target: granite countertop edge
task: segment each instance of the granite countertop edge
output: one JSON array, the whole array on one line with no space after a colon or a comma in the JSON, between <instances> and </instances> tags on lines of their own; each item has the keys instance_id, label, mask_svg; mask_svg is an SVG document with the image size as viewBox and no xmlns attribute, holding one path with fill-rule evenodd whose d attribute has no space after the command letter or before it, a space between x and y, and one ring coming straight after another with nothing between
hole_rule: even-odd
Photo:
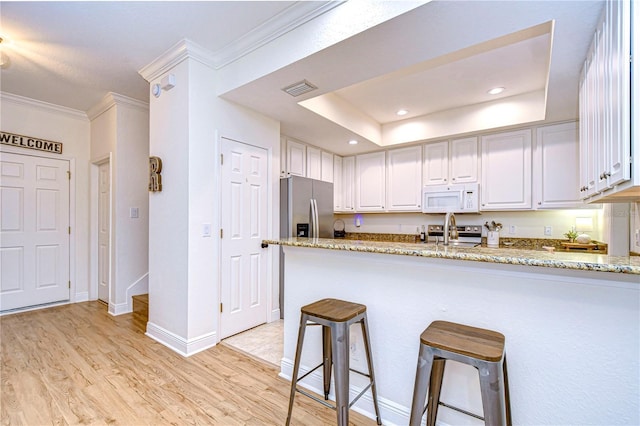
<instances>
[{"instance_id":1,"label":"granite countertop edge","mask_svg":"<svg viewBox=\"0 0 640 426\"><path fill-rule=\"evenodd\" d=\"M371 241L332 239L288 238L277 240L263 240L263 243L276 245L374 253L435 258L530 266L589 271L619 273L640 275L640 258L636 257L611 256L599 254L560 252L553 252L530 250L477 247L448 247L432 244Z\"/></svg>"}]
</instances>

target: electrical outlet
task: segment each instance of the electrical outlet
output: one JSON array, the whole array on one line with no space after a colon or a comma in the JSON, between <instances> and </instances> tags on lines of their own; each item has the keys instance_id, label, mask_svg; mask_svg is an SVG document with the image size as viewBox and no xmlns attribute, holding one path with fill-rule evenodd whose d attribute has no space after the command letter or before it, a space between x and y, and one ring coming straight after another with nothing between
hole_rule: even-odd
<instances>
[{"instance_id":1,"label":"electrical outlet","mask_svg":"<svg viewBox=\"0 0 640 426\"><path fill-rule=\"evenodd\" d=\"M640 246L640 229L636 229L635 232L635 242L636 246Z\"/></svg>"},{"instance_id":2,"label":"electrical outlet","mask_svg":"<svg viewBox=\"0 0 640 426\"><path fill-rule=\"evenodd\" d=\"M516 229L517 229L515 225L510 225L509 228L509 234L516 234Z\"/></svg>"},{"instance_id":3,"label":"electrical outlet","mask_svg":"<svg viewBox=\"0 0 640 426\"><path fill-rule=\"evenodd\" d=\"M545 226L544 229L544 235L547 236L551 236L552 234L552 226Z\"/></svg>"}]
</instances>

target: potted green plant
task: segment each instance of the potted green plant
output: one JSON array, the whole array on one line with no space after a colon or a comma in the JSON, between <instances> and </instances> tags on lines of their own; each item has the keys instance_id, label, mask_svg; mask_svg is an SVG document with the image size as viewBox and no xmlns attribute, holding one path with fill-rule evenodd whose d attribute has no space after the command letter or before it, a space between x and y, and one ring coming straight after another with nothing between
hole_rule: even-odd
<instances>
[{"instance_id":1,"label":"potted green plant","mask_svg":"<svg viewBox=\"0 0 640 426\"><path fill-rule=\"evenodd\" d=\"M578 233L573 228L563 235L568 238L570 242L575 242L576 237L577 239Z\"/></svg>"}]
</instances>

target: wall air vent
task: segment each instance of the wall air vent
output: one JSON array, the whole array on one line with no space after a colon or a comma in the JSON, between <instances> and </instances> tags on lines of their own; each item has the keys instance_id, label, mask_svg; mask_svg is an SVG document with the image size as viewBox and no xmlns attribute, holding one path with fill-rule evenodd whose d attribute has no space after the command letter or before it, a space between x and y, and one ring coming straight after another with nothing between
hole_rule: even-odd
<instances>
[{"instance_id":1,"label":"wall air vent","mask_svg":"<svg viewBox=\"0 0 640 426\"><path fill-rule=\"evenodd\" d=\"M295 83L284 88L282 90L292 96L296 97L309 92L317 89L318 88L306 80L302 80L302 81Z\"/></svg>"}]
</instances>

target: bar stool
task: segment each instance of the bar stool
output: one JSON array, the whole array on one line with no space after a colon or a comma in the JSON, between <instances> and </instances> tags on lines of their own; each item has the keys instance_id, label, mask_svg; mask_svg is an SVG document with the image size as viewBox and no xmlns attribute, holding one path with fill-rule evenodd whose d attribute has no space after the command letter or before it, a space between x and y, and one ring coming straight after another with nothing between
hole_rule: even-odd
<instances>
[{"instance_id":1,"label":"bar stool","mask_svg":"<svg viewBox=\"0 0 640 426\"><path fill-rule=\"evenodd\" d=\"M444 321L435 321L419 336L421 341L414 390L410 422L410 426L419 426L425 409L427 413L427 426L435 426L438 406L442 405L484 421L486 425L511 425L506 359L504 350L505 336L497 332ZM470 365L478 369L479 375L484 417L480 416L450 405L440 402L440 395L446 359ZM427 407L423 406L429 389Z\"/></svg>"},{"instance_id":2,"label":"bar stool","mask_svg":"<svg viewBox=\"0 0 640 426\"><path fill-rule=\"evenodd\" d=\"M323 299L302 307L292 379L288 413L286 425L290 425L294 399L296 391L315 400L337 412L337 425L342 426L347 426L349 422L349 409L370 387L378 425L381 425L376 389L365 305L334 299ZM322 337L323 343L323 362L302 376L298 377L305 330L307 325L321 325L323 329ZM349 329L351 325L360 322L368 367L368 374L349 368ZM324 400L317 397L297 387L298 382L320 367L323 367ZM369 378L370 382L353 401L349 402L349 371L354 372ZM327 402L329 396L332 364L335 377L335 388L336 402L335 406Z\"/></svg>"}]
</instances>

